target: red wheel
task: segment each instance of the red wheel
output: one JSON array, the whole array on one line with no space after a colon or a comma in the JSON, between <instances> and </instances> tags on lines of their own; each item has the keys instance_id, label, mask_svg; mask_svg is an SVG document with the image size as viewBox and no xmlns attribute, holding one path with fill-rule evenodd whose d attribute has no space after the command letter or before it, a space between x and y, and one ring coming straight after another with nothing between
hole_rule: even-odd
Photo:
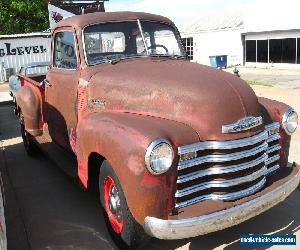
<instances>
[{"instance_id":1,"label":"red wheel","mask_svg":"<svg viewBox=\"0 0 300 250\"><path fill-rule=\"evenodd\" d=\"M123 190L118 178L109 163L105 160L102 164L100 168L99 175L99 188L100 202L105 221L106 225L107 223L108 230L115 242L119 247L121 249L134 249L142 246L146 244L149 238L144 232L142 226L136 222L131 213L128 207L124 194Z\"/></svg>"},{"instance_id":2,"label":"red wheel","mask_svg":"<svg viewBox=\"0 0 300 250\"><path fill-rule=\"evenodd\" d=\"M104 208L106 212L112 227L112 228L116 234L121 234L122 231L124 226L123 217L121 206L120 202L121 203L118 191L115 183L113 179L109 176L108 176L104 179L103 183L104 199Z\"/></svg>"}]
</instances>

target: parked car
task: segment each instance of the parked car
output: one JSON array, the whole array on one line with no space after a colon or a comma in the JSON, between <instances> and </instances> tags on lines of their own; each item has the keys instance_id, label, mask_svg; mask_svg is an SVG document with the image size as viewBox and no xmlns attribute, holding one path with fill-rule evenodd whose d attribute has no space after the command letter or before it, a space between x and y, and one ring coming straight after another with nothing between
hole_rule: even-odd
<instances>
[{"instance_id":1,"label":"parked car","mask_svg":"<svg viewBox=\"0 0 300 250\"><path fill-rule=\"evenodd\" d=\"M104 212L108 228L114 237L132 247L139 245L149 236L167 240L186 238L206 234L236 225L262 213L287 198L298 186L300 178L299 167L296 163L288 164L290 140L298 125L298 117L296 111L284 103L257 97L252 89L241 79L225 72L187 61L178 30L171 20L161 16L144 13L118 12L114 13L96 13L68 18L58 23L52 32L52 57L49 70L42 84L33 77L20 77L22 87L18 90L16 99L21 123L21 131L26 151L31 155L36 153L36 145L47 152L66 172L78 178L85 188L98 187L99 199Z\"/></svg>"},{"instance_id":2,"label":"parked car","mask_svg":"<svg viewBox=\"0 0 300 250\"><path fill-rule=\"evenodd\" d=\"M21 81L20 83L19 75L21 75L25 77L38 77L41 75L45 75L47 72L47 67L49 66L49 62L36 62L34 63L26 64L20 68L20 69L18 73L19 74L13 75L9 78L9 85L10 95L13 99L14 105L16 102L16 93L21 86Z\"/></svg>"}]
</instances>

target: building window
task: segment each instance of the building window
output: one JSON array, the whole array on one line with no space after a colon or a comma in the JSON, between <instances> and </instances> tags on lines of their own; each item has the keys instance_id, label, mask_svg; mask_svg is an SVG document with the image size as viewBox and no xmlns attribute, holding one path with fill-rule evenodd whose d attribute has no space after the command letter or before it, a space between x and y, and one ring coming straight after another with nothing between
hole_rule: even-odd
<instances>
[{"instance_id":1,"label":"building window","mask_svg":"<svg viewBox=\"0 0 300 250\"><path fill-rule=\"evenodd\" d=\"M296 39L294 38L290 38L286 39L282 39L282 63L296 63Z\"/></svg>"},{"instance_id":2,"label":"building window","mask_svg":"<svg viewBox=\"0 0 300 250\"><path fill-rule=\"evenodd\" d=\"M257 43L257 62L267 63L268 61L268 40L258 40Z\"/></svg>"},{"instance_id":3,"label":"building window","mask_svg":"<svg viewBox=\"0 0 300 250\"><path fill-rule=\"evenodd\" d=\"M277 63L296 63L296 38L287 38L285 39L271 39L270 42L270 62Z\"/></svg>"},{"instance_id":4,"label":"building window","mask_svg":"<svg viewBox=\"0 0 300 250\"><path fill-rule=\"evenodd\" d=\"M288 38L286 39L271 39L270 42L270 62L277 63L295 63L296 61L296 39L294 38Z\"/></svg>"},{"instance_id":5,"label":"building window","mask_svg":"<svg viewBox=\"0 0 300 250\"><path fill-rule=\"evenodd\" d=\"M247 40L246 43L246 62L256 62L256 40Z\"/></svg>"},{"instance_id":6,"label":"building window","mask_svg":"<svg viewBox=\"0 0 300 250\"><path fill-rule=\"evenodd\" d=\"M300 64L300 38L297 38L297 64Z\"/></svg>"},{"instance_id":7,"label":"building window","mask_svg":"<svg viewBox=\"0 0 300 250\"><path fill-rule=\"evenodd\" d=\"M292 64L296 63L300 63L300 52L299 47L300 43L299 39L293 38L286 38L282 39L258 40L246 40L246 62L272 63L288 63ZM297 52L296 50L297 47ZM269 57L269 62L268 60Z\"/></svg>"},{"instance_id":8,"label":"building window","mask_svg":"<svg viewBox=\"0 0 300 250\"><path fill-rule=\"evenodd\" d=\"M272 39L270 40L269 41L269 49L270 59L270 63L281 63L282 61L281 57L282 55L282 44L281 39Z\"/></svg>"},{"instance_id":9,"label":"building window","mask_svg":"<svg viewBox=\"0 0 300 250\"><path fill-rule=\"evenodd\" d=\"M185 48L187 54L187 58L190 60L193 60L194 56L193 47L193 37L189 37L191 38L183 38L183 45Z\"/></svg>"}]
</instances>

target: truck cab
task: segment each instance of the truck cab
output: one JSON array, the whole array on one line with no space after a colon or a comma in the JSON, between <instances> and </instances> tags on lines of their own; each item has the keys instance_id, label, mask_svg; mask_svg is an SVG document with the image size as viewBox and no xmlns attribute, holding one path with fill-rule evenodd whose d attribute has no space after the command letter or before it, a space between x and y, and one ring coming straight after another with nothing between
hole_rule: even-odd
<instances>
[{"instance_id":1,"label":"truck cab","mask_svg":"<svg viewBox=\"0 0 300 250\"><path fill-rule=\"evenodd\" d=\"M299 168L296 163L288 164L290 139L298 124L298 116L294 109L285 104L256 96L252 89L241 79L225 72L187 61L178 30L172 21L164 17L147 13L125 12L96 13L73 17L61 21L53 28L51 48L52 58L48 72L42 82L20 75L22 86L17 93L17 102L21 123L21 130L27 152L33 156L36 145L50 153L59 166L72 168L74 177L78 177L84 188L95 187L99 190L99 201L104 213L108 227L113 236L121 240L128 246L134 247L142 243L148 236L164 239L181 239L205 234L236 225L265 211L286 198L298 186L300 178Z\"/></svg>"}]
</instances>

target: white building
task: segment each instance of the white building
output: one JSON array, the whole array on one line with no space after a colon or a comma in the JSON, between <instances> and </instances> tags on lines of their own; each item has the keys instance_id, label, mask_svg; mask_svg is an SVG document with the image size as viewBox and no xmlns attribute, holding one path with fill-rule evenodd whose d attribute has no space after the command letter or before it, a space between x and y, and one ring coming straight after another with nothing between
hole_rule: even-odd
<instances>
[{"instance_id":1,"label":"white building","mask_svg":"<svg viewBox=\"0 0 300 250\"><path fill-rule=\"evenodd\" d=\"M237 12L226 12L218 13L216 15L206 16L196 19L181 30L181 34L184 39L184 44L190 59L201 64L210 65L210 61L209 56L224 55L228 55L228 65L242 64L243 58L243 53L242 34L244 30L242 15Z\"/></svg>"},{"instance_id":2,"label":"white building","mask_svg":"<svg viewBox=\"0 0 300 250\"><path fill-rule=\"evenodd\" d=\"M228 55L228 66L238 65L270 67L270 66L287 67L300 67L300 16L298 13L300 3L294 0L278 1L263 0L258 1L254 4L246 4L240 9L231 11L221 12L198 18L181 29L181 33L186 47L191 60L203 64L210 65L209 56L224 55Z\"/></svg>"},{"instance_id":3,"label":"white building","mask_svg":"<svg viewBox=\"0 0 300 250\"><path fill-rule=\"evenodd\" d=\"M0 81L7 81L10 75L17 71L25 64L33 62L46 62L50 61L50 33L44 32L37 33L22 34L8 35L0 35Z\"/></svg>"}]
</instances>

